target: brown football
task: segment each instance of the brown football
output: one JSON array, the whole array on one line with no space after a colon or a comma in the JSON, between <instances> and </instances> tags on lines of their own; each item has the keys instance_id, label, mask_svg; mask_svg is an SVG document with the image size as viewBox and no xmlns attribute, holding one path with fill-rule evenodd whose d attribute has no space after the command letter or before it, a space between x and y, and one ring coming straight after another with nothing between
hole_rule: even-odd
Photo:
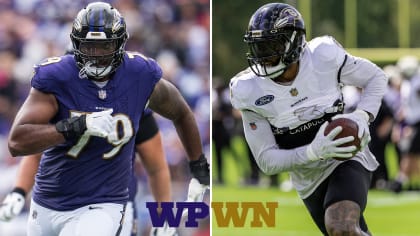
<instances>
[{"instance_id":1,"label":"brown football","mask_svg":"<svg viewBox=\"0 0 420 236\"><path fill-rule=\"evenodd\" d=\"M360 149L360 145L361 141L358 137L358 127L357 123L350 119L344 118L338 118L336 119L331 121L327 126L324 131L324 135L326 135L334 129L335 127L340 126L342 127L342 131L334 138L337 139L349 136L353 136L356 138L351 142L350 142L340 145L341 146L349 146L354 145L358 148L353 153L353 157ZM347 158L335 158L333 159L340 160L347 160Z\"/></svg>"}]
</instances>

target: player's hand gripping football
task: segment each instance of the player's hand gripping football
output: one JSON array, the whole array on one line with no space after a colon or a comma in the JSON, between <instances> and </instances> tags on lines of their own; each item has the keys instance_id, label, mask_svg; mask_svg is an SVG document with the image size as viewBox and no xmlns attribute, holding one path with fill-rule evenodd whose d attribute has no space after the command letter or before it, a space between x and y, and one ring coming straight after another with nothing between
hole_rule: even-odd
<instances>
[{"instance_id":1,"label":"player's hand gripping football","mask_svg":"<svg viewBox=\"0 0 420 236\"><path fill-rule=\"evenodd\" d=\"M324 135L325 129L329 122L325 122L320 128L311 144L309 144L306 150L306 153L309 159L314 161L317 160L323 160L335 157L338 158L350 158L354 155L351 153L357 149L355 145L343 147L338 147L341 145L354 140L354 137L352 136L345 137L334 140L337 135L342 131L342 127L338 126L326 135Z\"/></svg>"},{"instance_id":2,"label":"player's hand gripping football","mask_svg":"<svg viewBox=\"0 0 420 236\"><path fill-rule=\"evenodd\" d=\"M337 115L332 118L333 120L339 118L345 118L350 119L356 122L358 126L358 138L361 140L360 145L360 151L364 150L370 141L371 140L369 128L369 117L368 113L362 110L355 110L354 112L345 114L341 114Z\"/></svg>"},{"instance_id":3,"label":"player's hand gripping football","mask_svg":"<svg viewBox=\"0 0 420 236\"><path fill-rule=\"evenodd\" d=\"M0 209L0 220L3 221L8 221L12 219L16 216L20 214L25 204L25 195L23 191L20 191L14 190L8 194L2 203Z\"/></svg>"}]
</instances>

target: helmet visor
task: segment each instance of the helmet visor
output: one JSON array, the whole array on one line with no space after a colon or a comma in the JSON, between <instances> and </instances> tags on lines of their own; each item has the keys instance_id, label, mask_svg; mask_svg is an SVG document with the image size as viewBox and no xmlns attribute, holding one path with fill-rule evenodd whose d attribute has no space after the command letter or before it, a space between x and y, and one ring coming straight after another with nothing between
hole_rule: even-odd
<instances>
[{"instance_id":1,"label":"helmet visor","mask_svg":"<svg viewBox=\"0 0 420 236\"><path fill-rule=\"evenodd\" d=\"M290 53L293 41L295 37L296 31L288 30L278 34L273 37L260 38L256 38L252 40L248 41L249 48L248 59L254 60L258 64L273 65L277 65L281 59L282 61L286 55Z\"/></svg>"},{"instance_id":2,"label":"helmet visor","mask_svg":"<svg viewBox=\"0 0 420 236\"><path fill-rule=\"evenodd\" d=\"M271 40L260 41L249 44L249 59L255 60L258 64L262 64L270 66L278 64L279 62L287 52L289 48L290 43L286 40L278 39L269 39Z\"/></svg>"},{"instance_id":3,"label":"helmet visor","mask_svg":"<svg viewBox=\"0 0 420 236\"><path fill-rule=\"evenodd\" d=\"M108 66L112 63L114 54L117 49L117 42L114 40L106 40L102 41L96 40L91 41L87 40L80 42L79 49L82 58L91 62L95 66L100 67L104 67Z\"/></svg>"},{"instance_id":4,"label":"helmet visor","mask_svg":"<svg viewBox=\"0 0 420 236\"><path fill-rule=\"evenodd\" d=\"M273 39L269 40L256 42L250 44L250 52L253 57L260 58L269 57L275 55L282 55L287 51L288 43L287 41L279 39Z\"/></svg>"},{"instance_id":5,"label":"helmet visor","mask_svg":"<svg viewBox=\"0 0 420 236\"><path fill-rule=\"evenodd\" d=\"M94 40L96 41L91 40L93 41L82 41L80 44L79 48L80 52L88 56L103 56L111 54L115 52L117 48L117 44L115 40L110 40L102 41Z\"/></svg>"}]
</instances>

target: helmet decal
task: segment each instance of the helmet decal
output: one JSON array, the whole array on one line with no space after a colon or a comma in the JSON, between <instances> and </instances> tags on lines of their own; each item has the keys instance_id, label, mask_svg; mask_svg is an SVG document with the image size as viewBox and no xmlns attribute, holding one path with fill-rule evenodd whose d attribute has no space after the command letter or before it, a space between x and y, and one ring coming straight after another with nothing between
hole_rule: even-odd
<instances>
[{"instance_id":1,"label":"helmet decal","mask_svg":"<svg viewBox=\"0 0 420 236\"><path fill-rule=\"evenodd\" d=\"M82 26L80 21L77 17L73 24L73 29L80 32L82 30Z\"/></svg>"},{"instance_id":2,"label":"helmet decal","mask_svg":"<svg viewBox=\"0 0 420 236\"><path fill-rule=\"evenodd\" d=\"M289 19L287 18L278 18L276 22L274 23L274 27L275 29L280 28L286 25Z\"/></svg>"},{"instance_id":3,"label":"helmet decal","mask_svg":"<svg viewBox=\"0 0 420 236\"><path fill-rule=\"evenodd\" d=\"M303 20L301 16L295 9L289 8L285 8L280 12L279 17L274 24L274 28L280 28L285 26L288 24L292 26L296 26L296 23L299 22L303 22Z\"/></svg>"},{"instance_id":4,"label":"helmet decal","mask_svg":"<svg viewBox=\"0 0 420 236\"><path fill-rule=\"evenodd\" d=\"M120 30L124 23L124 19L121 16L118 11L115 12L116 18L115 16L114 21L112 27L112 33L114 33Z\"/></svg>"}]
</instances>

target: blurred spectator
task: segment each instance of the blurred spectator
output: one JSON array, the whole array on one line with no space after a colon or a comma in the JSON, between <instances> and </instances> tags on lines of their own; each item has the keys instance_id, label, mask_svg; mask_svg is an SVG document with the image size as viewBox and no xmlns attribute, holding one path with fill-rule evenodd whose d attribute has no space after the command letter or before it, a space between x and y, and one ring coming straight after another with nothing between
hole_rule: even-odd
<instances>
[{"instance_id":1,"label":"blurred spectator","mask_svg":"<svg viewBox=\"0 0 420 236\"><path fill-rule=\"evenodd\" d=\"M14 54L10 52L6 51L0 52L0 113L0 135L6 136L13 120L14 116L17 111L17 103L16 105L17 97L17 85L15 80L13 76L13 68L16 62L16 58Z\"/></svg>"},{"instance_id":2,"label":"blurred spectator","mask_svg":"<svg viewBox=\"0 0 420 236\"><path fill-rule=\"evenodd\" d=\"M385 72L389 77L389 83L388 90L384 96L384 101L388 106L390 108L393 115L394 124L393 125L390 136L390 141L393 145L393 147L397 156L398 170L401 159L401 151L399 147L400 136L403 125L403 116L402 101L405 93L403 88L408 86L408 81L404 80L400 70L397 65L389 65L383 68Z\"/></svg>"},{"instance_id":3,"label":"blurred spectator","mask_svg":"<svg viewBox=\"0 0 420 236\"><path fill-rule=\"evenodd\" d=\"M400 94L401 76L398 68L393 65L388 65L383 68L385 73L389 76L388 90L383 99L381 107L375 120L370 124L371 141L369 144L370 149L375 156L380 165L374 172L372 177L371 188L385 189L389 180L388 168L385 157L385 151L388 143L392 142L391 137L393 127L397 124L398 126L398 114L400 109L401 99Z\"/></svg>"},{"instance_id":4,"label":"blurred spectator","mask_svg":"<svg viewBox=\"0 0 420 236\"><path fill-rule=\"evenodd\" d=\"M371 185L371 188L385 189L389 178L388 171L385 159L385 154L386 146L390 140L390 136L393 124L393 114L387 103L383 101L380 108L378 113L374 121L370 124L370 128L371 140L369 144L369 147L371 151L375 156L379 164L379 166L373 173Z\"/></svg>"},{"instance_id":5,"label":"blurred spectator","mask_svg":"<svg viewBox=\"0 0 420 236\"><path fill-rule=\"evenodd\" d=\"M411 56L406 56L399 59L397 65L400 70L402 75L405 80L409 81L409 89L406 97L403 97L402 108L403 125L401 129L399 144L402 154L399 172L395 180L390 185L391 190L397 193L401 192L405 186L414 175L419 174L419 164L418 162L420 158L420 131L419 133L420 125L420 74L418 73L419 65L417 57Z\"/></svg>"},{"instance_id":6,"label":"blurred spectator","mask_svg":"<svg viewBox=\"0 0 420 236\"><path fill-rule=\"evenodd\" d=\"M213 78L212 105L212 139L215 147L216 163L215 167L217 171L216 180L218 184L224 184L225 180L223 175L224 169L223 151L229 151L234 158L237 163L240 163L239 159L239 155L232 145L231 141L233 133L233 129L235 124L235 120L233 116L233 109L229 99L229 91L227 86L218 78Z\"/></svg>"}]
</instances>

